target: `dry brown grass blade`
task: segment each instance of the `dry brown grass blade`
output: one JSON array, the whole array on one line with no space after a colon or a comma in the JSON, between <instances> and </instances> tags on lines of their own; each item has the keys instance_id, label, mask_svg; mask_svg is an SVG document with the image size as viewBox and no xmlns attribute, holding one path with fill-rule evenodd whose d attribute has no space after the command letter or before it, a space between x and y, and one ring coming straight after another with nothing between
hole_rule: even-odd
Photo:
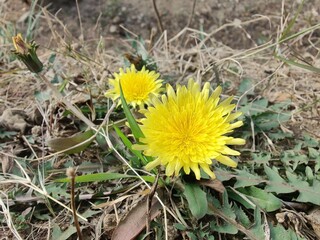
<instances>
[{"instance_id":1,"label":"dry brown grass blade","mask_svg":"<svg viewBox=\"0 0 320 240\"><path fill-rule=\"evenodd\" d=\"M15 226L11 217L8 201L8 195L1 191L0 194L0 205L2 209L2 213L6 221L7 225L12 233L15 237L16 239L21 240L23 239L20 235ZM7 204L5 204L1 196L2 195L4 195L7 200Z\"/></svg>"},{"instance_id":2,"label":"dry brown grass blade","mask_svg":"<svg viewBox=\"0 0 320 240\"><path fill-rule=\"evenodd\" d=\"M161 18L156 4L156 0L152 0L153 7L157 18L158 25L162 33L164 32L164 30Z\"/></svg>"}]
</instances>

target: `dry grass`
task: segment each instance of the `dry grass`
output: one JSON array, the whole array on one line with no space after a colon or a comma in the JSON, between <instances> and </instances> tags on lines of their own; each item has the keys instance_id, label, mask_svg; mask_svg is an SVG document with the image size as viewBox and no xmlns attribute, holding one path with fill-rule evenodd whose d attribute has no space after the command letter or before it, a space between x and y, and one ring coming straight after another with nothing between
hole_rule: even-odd
<instances>
[{"instance_id":1,"label":"dry grass","mask_svg":"<svg viewBox=\"0 0 320 240\"><path fill-rule=\"evenodd\" d=\"M59 106L63 102L70 104L84 105L92 99L97 103L104 105L107 109L104 120L93 112L88 116L92 128L103 137L114 157L122 161L121 172L130 170L140 178L139 182L118 196L122 201L114 202L113 206L102 209L88 223L86 217L79 215L86 236L98 240L103 233L102 226L104 221L109 222L111 218L118 223L141 199L131 197L132 192L142 196L145 189L152 188L141 176L141 171L136 171L118 148L118 143L108 131L100 132L98 127L107 124L115 106L108 105L103 96L108 78L123 65L123 52L133 52L132 44L133 40L152 57L165 81L172 83L184 83L190 77L203 82L208 81L214 86L218 84L223 85L225 95L235 94L243 78L250 78L253 82L252 88L257 92L256 98L265 97L272 103L290 100L292 104L292 120L282 127L285 131L294 132L295 136L301 136L305 131L319 139L320 135L319 117L320 81L319 73L282 63L275 56L275 51L281 52L286 58L302 58L313 66L319 67L319 25L310 28L304 14L300 14L291 32L299 32L295 38L284 40L279 38L289 24L283 7L277 16L259 16L247 21L235 21L223 25L211 32L207 33L188 27L182 30L173 37L169 37L167 31L145 40L145 46L138 42L138 36L123 27L129 37L121 38L113 36L87 40L82 39L86 30L81 28L82 37L72 35L62 21L44 8L41 14L41 27L46 26L50 31L41 39L47 39L47 45L39 48L40 58L50 66L45 74L45 78L52 79L58 76L69 81L64 88L65 94L63 101L53 93L44 103L34 99L34 91L45 92L47 88L43 81L28 73L17 60L13 61L10 54L11 45L10 38L14 33L14 25L4 18L0 19L0 58L0 87L0 113L7 109L22 109L26 115L21 116L34 131L30 136L22 134L8 141L1 141L0 158L2 162L1 191L0 203L6 224L2 223L4 228L8 228L16 239L49 239L51 230L56 225L69 225L71 211L65 198L56 199L49 194L46 189L48 183L52 183L53 179L64 174L63 163L69 161L75 164L85 161L97 163L96 171L107 170L98 153L80 155L78 159L72 160L59 152L54 154L45 143L48 138L58 136L67 136L79 130L84 117L78 116L80 120L73 119L70 124L75 126L62 125L65 119ZM11 191L16 188L25 194L25 199L35 194L41 197L50 209L49 199L64 208L52 218L32 225L32 233L22 232L23 236L13 223L8 202ZM270 39L263 44L249 49L237 50L229 47L214 37L224 30L240 29L249 40L253 41L246 27L266 21L270 26ZM164 201L156 194L162 206L166 237L170 239L168 235L168 223L177 222L183 223L184 219L178 215L173 200ZM49 175L45 176L44 167L46 163L50 163L57 168ZM0 1L0 12L9 11L7 4ZM10 171L14 165L24 177L21 177ZM46 60L56 53L55 64L50 64ZM40 124L35 124L35 119L40 114L43 120ZM121 186L122 182L115 182L114 186ZM274 26L278 26L277 32L272 32ZM32 136L33 142L26 138ZM41 130L36 132L35 125ZM113 172L112 166L106 167ZM105 225L105 231L111 230ZM24 167L20 162L27 162ZM95 187L89 186L91 192ZM40 27L38 36L42 34ZM103 201L109 201L105 196ZM166 189L167 195L171 192ZM243 95L236 98L241 99Z\"/></svg>"}]
</instances>

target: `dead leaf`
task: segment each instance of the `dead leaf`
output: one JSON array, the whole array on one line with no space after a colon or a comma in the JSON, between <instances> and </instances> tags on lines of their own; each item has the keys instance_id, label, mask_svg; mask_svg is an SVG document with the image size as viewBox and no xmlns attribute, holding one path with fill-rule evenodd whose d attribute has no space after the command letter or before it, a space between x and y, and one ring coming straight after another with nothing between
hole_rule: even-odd
<instances>
[{"instance_id":1,"label":"dead leaf","mask_svg":"<svg viewBox=\"0 0 320 240\"><path fill-rule=\"evenodd\" d=\"M133 239L146 227L147 205L147 201L145 200L132 209L123 221L121 221L114 231L112 235L112 240L129 240ZM150 220L154 219L159 213L160 215L161 204L154 198L152 202L151 208L150 211Z\"/></svg>"},{"instance_id":2,"label":"dead leaf","mask_svg":"<svg viewBox=\"0 0 320 240\"><path fill-rule=\"evenodd\" d=\"M206 186L212 189L217 191L218 192L223 193L225 190L225 188L221 181L217 180L219 179L215 179L213 180L201 181L200 183L201 185Z\"/></svg>"},{"instance_id":3,"label":"dead leaf","mask_svg":"<svg viewBox=\"0 0 320 240\"><path fill-rule=\"evenodd\" d=\"M117 221L116 214L106 214L103 220L103 227L106 232L110 232L111 231L116 227Z\"/></svg>"},{"instance_id":4,"label":"dead leaf","mask_svg":"<svg viewBox=\"0 0 320 240\"><path fill-rule=\"evenodd\" d=\"M0 125L1 125L7 129L5 130L14 131L19 131L22 133L24 133L27 126L27 123L25 119L27 118L27 116L23 110L7 109L6 110L5 109L0 117Z\"/></svg>"},{"instance_id":5,"label":"dead leaf","mask_svg":"<svg viewBox=\"0 0 320 240\"><path fill-rule=\"evenodd\" d=\"M291 94L284 92L270 92L268 96L268 100L272 103L276 103L283 102L287 100L292 100L293 97L292 94Z\"/></svg>"},{"instance_id":6,"label":"dead leaf","mask_svg":"<svg viewBox=\"0 0 320 240\"><path fill-rule=\"evenodd\" d=\"M320 208L316 208L311 211L310 211L308 215L306 215L306 219L309 221L312 226L313 230L314 228L314 232L317 236L319 240L320 238Z\"/></svg>"},{"instance_id":7,"label":"dead leaf","mask_svg":"<svg viewBox=\"0 0 320 240\"><path fill-rule=\"evenodd\" d=\"M309 220L304 212L297 212L293 210L286 209L282 209L281 212L276 214L276 218L278 222L282 224L286 228L290 227L291 228L298 234L298 236L308 239L309 239L310 236L312 240L315 234L308 226L307 224L308 220Z\"/></svg>"},{"instance_id":8,"label":"dead leaf","mask_svg":"<svg viewBox=\"0 0 320 240\"><path fill-rule=\"evenodd\" d=\"M90 139L94 134L93 130L89 130L84 132L78 133L70 137L55 138L47 140L47 145L54 150L59 152L63 150L65 154L71 154L78 153L82 151L90 145L94 139L94 138Z\"/></svg>"},{"instance_id":9,"label":"dead leaf","mask_svg":"<svg viewBox=\"0 0 320 240\"><path fill-rule=\"evenodd\" d=\"M0 160L2 168L2 171L5 176L6 174L6 173L10 172L11 168L12 169L14 162L12 158L6 155L1 155Z\"/></svg>"}]
</instances>

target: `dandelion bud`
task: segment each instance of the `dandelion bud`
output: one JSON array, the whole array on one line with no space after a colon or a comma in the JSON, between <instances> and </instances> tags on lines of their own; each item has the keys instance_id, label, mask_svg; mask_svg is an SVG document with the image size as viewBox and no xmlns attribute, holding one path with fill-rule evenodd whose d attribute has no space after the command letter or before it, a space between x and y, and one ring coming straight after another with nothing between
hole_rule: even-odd
<instances>
[{"instance_id":1,"label":"dandelion bud","mask_svg":"<svg viewBox=\"0 0 320 240\"><path fill-rule=\"evenodd\" d=\"M15 48L14 53L20 61L22 61L27 67L30 71L34 73L38 73L42 71L43 67L42 63L39 59L36 53L36 51L38 47L35 43L35 42L28 43L23 39L21 34L17 34L19 35L12 37L13 43Z\"/></svg>"}]
</instances>

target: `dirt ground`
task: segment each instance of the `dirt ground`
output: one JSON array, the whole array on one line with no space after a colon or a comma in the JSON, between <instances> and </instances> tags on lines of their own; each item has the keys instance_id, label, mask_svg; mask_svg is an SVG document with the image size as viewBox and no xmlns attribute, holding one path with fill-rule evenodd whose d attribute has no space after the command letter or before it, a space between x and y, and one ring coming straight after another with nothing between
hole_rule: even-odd
<instances>
[{"instance_id":1,"label":"dirt ground","mask_svg":"<svg viewBox=\"0 0 320 240\"><path fill-rule=\"evenodd\" d=\"M276 27L280 20L282 5L282 1L275 0L263 1L247 0L243 1L231 0L227 1L219 0L201 0L195 1L195 8L193 9L194 1L174 0L176 1L164 0L157 0L156 3L162 22L163 27L168 33L168 38L174 36L187 26L194 29L200 29L205 32L211 32L223 25L227 23L238 22L252 20L260 16L265 16L264 20L242 27L227 27L215 35L216 39L229 47L237 49L246 49L254 46L269 38L275 33ZM67 1L63 0L51 1L47 0L43 1L38 2L61 20L72 34L76 38L82 37L88 41L101 36L117 36L124 37L131 33L142 36L144 39L148 39L152 31L160 32L157 23L157 18L153 6L152 1L146 0L142 1L136 0L131 1L125 0L78 0L78 9L75 1ZM7 9L3 13L8 21L18 22L21 31L25 27L24 22L27 19L25 14L29 9L29 5L21 0L11 0L7 2ZM314 1L308 1L304 8L305 13L307 17L312 17L319 14L319 0ZM283 10L285 15L296 8L300 1L284 1L285 8ZM38 31L37 41L42 38L47 39L51 35L49 29L46 29L46 23L42 24L42 31ZM49 42L43 39L43 43ZM81 19L81 26L80 23L79 15Z\"/></svg>"},{"instance_id":2,"label":"dirt ground","mask_svg":"<svg viewBox=\"0 0 320 240\"><path fill-rule=\"evenodd\" d=\"M148 42L155 41L163 35L167 41L183 34L182 30L186 27L211 34L214 39L214 44L210 43L207 47L213 47L212 53L207 53L217 61L233 53L239 52L254 48L275 38L285 20L282 16L293 16L292 11L296 11L299 6L300 1L280 1L276 0L264 1L247 0L243 1L206 0L197 0L193 11L193 1L176 0L172 1L166 0L156 1L163 28L166 32L162 35L152 3L152 1L124 0L114 0L104 1L100 0L58 1L47 1L38 1L49 10L46 14L51 16L51 21L48 21L48 16L41 15L33 37L41 47L40 49L52 49L59 44L55 34L56 32L65 43L81 41L88 45L95 45L101 38L105 40L105 50L113 52L112 62L125 51L119 50L124 47L131 49L127 39L141 37ZM284 67L271 84L260 84L261 94L273 99L282 98L288 98L292 99L297 108L304 104L308 110L297 114L292 130L305 129L320 137L320 131L313 129L318 129L318 104L317 97L320 90L319 75L292 67ZM243 76L248 76L258 82L267 76L266 72L274 70L278 63L275 59L264 59L263 55L242 60L238 63L242 66L243 73L237 76L221 71L222 78L226 73L227 80L236 86ZM21 0L2 1L2 20L15 24L16 32L26 32L28 13L31 5ZM292 51L298 54L315 66L319 66L317 39L320 31L315 31L307 38L298 39L289 47ZM306 1L301 13L294 26L296 31L302 28L320 22L320 0ZM11 100L7 105L25 106L24 98L33 83L28 82L22 89L28 90L16 92L11 82L1 93L15 101L14 105ZM168 68L175 65L169 65L160 59L159 67ZM184 47L183 43L171 42L176 47ZM170 71L177 72L177 68L173 67ZM189 41L189 47L193 47L194 43ZM118 69L116 63L111 69ZM316 45L310 45L310 41L314 41ZM180 54L176 51L174 58ZM4 111L4 105L0 109ZM180 60L176 59L177 65Z\"/></svg>"}]
</instances>

